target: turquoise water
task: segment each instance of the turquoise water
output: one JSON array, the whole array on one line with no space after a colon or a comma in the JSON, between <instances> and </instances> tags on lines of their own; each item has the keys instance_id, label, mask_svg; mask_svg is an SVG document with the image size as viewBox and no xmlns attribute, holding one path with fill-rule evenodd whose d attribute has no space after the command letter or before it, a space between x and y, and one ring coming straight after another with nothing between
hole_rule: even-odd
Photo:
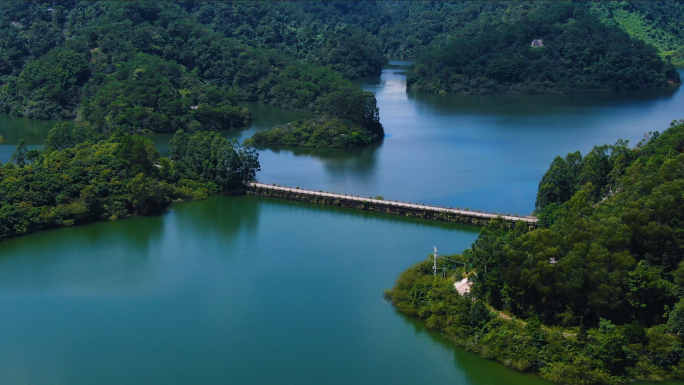
<instances>
[{"instance_id":1,"label":"turquoise water","mask_svg":"<svg viewBox=\"0 0 684 385\"><path fill-rule=\"evenodd\" d=\"M442 254L460 252L474 240L479 229L474 227L254 197L213 197L207 200L173 205L165 215L115 221L49 231L0 242L0 384L418 384L548 384L536 376L519 373L455 347L439 334L426 330L422 322L401 315L382 300L382 293L402 270L427 257L435 245ZM641 91L634 93L555 96L511 95L478 97L405 93L403 68L396 65L385 70L382 76L361 81L363 87L376 93L388 137L384 142L357 150L323 150L280 148L262 149L260 181L362 195L382 195L386 198L519 213L532 211L537 182L554 156L621 138L639 140L645 131L661 129L682 113L683 94L678 89ZM6 162L21 136L37 147L55 122L36 122L0 114L0 133L8 143L0 147L0 154ZM308 116L267 106L250 105L256 115L252 127L223 133L228 137L249 138L255 131ZM159 135L152 138L162 146L169 138Z\"/></svg>"},{"instance_id":2,"label":"turquoise water","mask_svg":"<svg viewBox=\"0 0 684 385\"><path fill-rule=\"evenodd\" d=\"M469 246L478 228L252 197L214 197L205 201L177 204L164 216L129 219L39 233L0 243L0 368L0 384L59 384L220 384L306 384L487 383L470 379L477 376L458 362L479 362L479 369L521 384L537 378L513 372L503 366L465 354L434 333L426 331L420 322L401 316L383 301L381 294L404 268L427 256L434 244L443 252L455 252Z\"/></svg>"},{"instance_id":3,"label":"turquoise water","mask_svg":"<svg viewBox=\"0 0 684 385\"><path fill-rule=\"evenodd\" d=\"M408 62L395 61L377 77L365 78L357 82L364 88L375 93L387 138L381 143L358 149L309 149L278 147L260 149L262 171L257 177L263 182L311 189L367 196L381 195L388 199L509 213L529 214L533 210L538 183L554 157L578 150L585 154L594 146L626 139L635 145L648 131L664 131L672 120L684 118L684 93L678 88L672 88L598 94L544 95L496 95L480 96L446 95L405 92L405 69ZM5 136L6 144L0 147L0 161L7 161L20 137L27 134L29 144L39 144L53 124L0 115L0 134ZM242 141L252 136L254 132L271 128L276 125L312 116L254 103L243 103L254 112L254 123L247 128L223 132L224 136ZM170 135L152 135L161 151L165 152Z\"/></svg>"},{"instance_id":4,"label":"turquoise water","mask_svg":"<svg viewBox=\"0 0 684 385\"><path fill-rule=\"evenodd\" d=\"M261 152L262 168L259 178L262 182L368 196L380 195L389 199L510 213L528 214L533 210L538 183L555 156L579 150L584 154L595 145L614 142L621 138L637 143L646 132L666 129L673 119L684 119L684 91L675 88L604 94L542 95L498 95L480 96L446 95L405 92L405 70L398 65L384 70L380 77L366 78L359 82L364 89L375 92L387 137L382 144L370 148L351 150L300 150L280 148ZM242 137L250 135L248 130Z\"/></svg>"}]
</instances>

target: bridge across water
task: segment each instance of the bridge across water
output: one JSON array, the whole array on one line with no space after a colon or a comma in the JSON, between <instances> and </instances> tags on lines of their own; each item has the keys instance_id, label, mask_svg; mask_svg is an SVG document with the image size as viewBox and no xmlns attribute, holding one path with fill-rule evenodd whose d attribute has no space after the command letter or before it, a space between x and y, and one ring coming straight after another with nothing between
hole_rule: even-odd
<instances>
[{"instance_id":1,"label":"bridge across water","mask_svg":"<svg viewBox=\"0 0 684 385\"><path fill-rule=\"evenodd\" d=\"M270 185L262 183L247 183L249 193L262 196L330 205L355 208L365 210L384 212L454 222L469 223L481 225L492 219L500 217L509 222L517 222L522 221L534 226L538 220L536 217L526 216L506 215L433 206L356 196Z\"/></svg>"}]
</instances>

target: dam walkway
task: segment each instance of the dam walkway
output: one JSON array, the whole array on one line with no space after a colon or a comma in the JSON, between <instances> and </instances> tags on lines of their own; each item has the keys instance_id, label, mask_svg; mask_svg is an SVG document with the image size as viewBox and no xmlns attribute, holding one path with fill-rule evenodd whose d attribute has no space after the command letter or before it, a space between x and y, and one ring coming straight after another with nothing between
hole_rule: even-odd
<instances>
[{"instance_id":1,"label":"dam walkway","mask_svg":"<svg viewBox=\"0 0 684 385\"><path fill-rule=\"evenodd\" d=\"M517 222L522 221L527 223L531 226L535 226L538 221L537 217L527 216L505 215L493 213L489 213L410 203L340 194L271 185L260 183L247 183L248 193L256 195L330 205L355 208L365 210L384 212L454 222L471 223L481 225L492 219L500 217L509 222Z\"/></svg>"}]
</instances>

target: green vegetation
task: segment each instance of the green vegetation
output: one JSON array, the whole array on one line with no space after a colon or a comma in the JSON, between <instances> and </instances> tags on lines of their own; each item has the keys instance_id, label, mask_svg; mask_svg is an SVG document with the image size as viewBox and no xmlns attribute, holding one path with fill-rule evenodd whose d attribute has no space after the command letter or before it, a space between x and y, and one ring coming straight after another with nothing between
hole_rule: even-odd
<instances>
[{"instance_id":1,"label":"green vegetation","mask_svg":"<svg viewBox=\"0 0 684 385\"><path fill-rule=\"evenodd\" d=\"M432 92L483 93L509 92L552 93L623 90L680 84L679 76L671 64L683 59L680 3L616 2L573 3L559 2L99 2L73 1L51 6L48 2L0 2L0 111L40 119L76 118L105 132L174 132L181 128L193 131L240 127L250 118L249 112L236 106L238 100L259 101L301 111L326 114L326 98L334 93L362 94L348 79L379 74L388 57L417 58L417 64L408 71L407 86ZM543 38L544 48L529 47L533 38Z\"/></svg>"},{"instance_id":2,"label":"green vegetation","mask_svg":"<svg viewBox=\"0 0 684 385\"><path fill-rule=\"evenodd\" d=\"M684 17L684 4L679 1L641 1L637 2L627 1L617 1L613 2L595 1L590 4L591 12L607 24L618 26L630 35L658 48L665 60L669 60L675 65L684 67Z\"/></svg>"},{"instance_id":3,"label":"green vegetation","mask_svg":"<svg viewBox=\"0 0 684 385\"><path fill-rule=\"evenodd\" d=\"M37 60L28 63L18 77L10 77L0 92L0 102L8 112L33 118L46 119L72 116L76 113L72 110L80 100L80 89L88 79L88 61L84 55L72 50L56 48Z\"/></svg>"},{"instance_id":4,"label":"green vegetation","mask_svg":"<svg viewBox=\"0 0 684 385\"><path fill-rule=\"evenodd\" d=\"M148 215L161 212L173 201L187 199L202 199L213 193L225 193L254 178L255 172L259 170L258 155L255 151L227 141L214 132L202 132L190 136L179 130L171 144L174 161L160 157L151 140L140 136L117 132L108 139L95 142L91 139L94 134L81 129L69 130L68 122L55 126L46 142L45 150L28 150L24 140L20 141L11 163L0 166L0 240L45 229L104 220L109 220L136 215Z\"/></svg>"},{"instance_id":5,"label":"green vegetation","mask_svg":"<svg viewBox=\"0 0 684 385\"><path fill-rule=\"evenodd\" d=\"M256 171L260 171L258 156L255 149L250 147L243 147L236 141L228 142L216 132L200 132L190 136L180 129L174 135L169 144L169 149L173 166L168 177L170 181L179 182L186 180L197 180L211 184L213 191L227 193L246 182L254 180Z\"/></svg>"},{"instance_id":6,"label":"green vegetation","mask_svg":"<svg viewBox=\"0 0 684 385\"><path fill-rule=\"evenodd\" d=\"M110 2L73 1L52 6L46 2L1 2L0 12L0 111L41 119L77 118L108 132L121 128L131 132L172 132L182 127L198 131L237 127L249 119L249 113L236 107L236 100L252 100L315 113L325 112L324 99L334 92L361 93L348 79L378 74L387 57L419 59L408 75L407 86L422 90L465 93L532 92L550 93L623 90L681 83L671 64L683 57L679 3L619 2L572 3L556 2ZM529 47L533 38L543 38L544 48ZM203 104L202 112L188 109ZM648 43L630 39L627 33ZM663 58L649 44L657 46Z\"/></svg>"},{"instance_id":7,"label":"green vegetation","mask_svg":"<svg viewBox=\"0 0 684 385\"><path fill-rule=\"evenodd\" d=\"M523 320L509 314L492 309L487 303L468 294L461 296L454 290L453 279L433 276L431 259L411 267L402 273L393 289L386 292L386 296L403 313L426 320L427 326L440 331L455 343L477 353L486 358L495 359L512 368L523 371L537 371L545 378L557 383L578 384L614 384L640 380L656 381L671 378L684 379L684 364L682 360L683 337L674 333L672 324L660 325L647 328L637 322L619 325L602 318L596 328L545 326L535 315ZM447 274L461 276L464 272L462 267L448 266ZM681 300L676 309L681 309L684 304ZM449 258L461 258L464 256L449 256ZM675 317L676 312L672 311L670 317ZM492 221L490 228L498 224Z\"/></svg>"},{"instance_id":8,"label":"green vegetation","mask_svg":"<svg viewBox=\"0 0 684 385\"><path fill-rule=\"evenodd\" d=\"M2 86L0 90L0 110L23 116L45 119L76 118L84 124L105 132L113 132L120 129L130 133L157 132L174 132L181 128L193 131L225 129L242 126L250 117L250 112L235 105L238 100L259 101L301 111L330 114L335 117L348 118L331 111L327 103L343 95L347 99L368 97L360 88L326 65L335 66L332 57L350 68L358 68L358 63L349 56L335 56L342 52L328 45L340 43L335 38L325 43L333 56L321 62L305 60L285 51L282 45L259 44L257 48L244 44L254 42L247 38L239 39L214 30L196 21L213 4L208 4L196 15L179 2L83 2L65 2L51 13L46 2L0 2L0 17L2 21ZM66 40L47 33L45 42L31 31L46 23L46 14L60 15L49 27L62 30ZM360 36L350 35L345 47L358 49Z\"/></svg>"},{"instance_id":9,"label":"green vegetation","mask_svg":"<svg viewBox=\"0 0 684 385\"><path fill-rule=\"evenodd\" d=\"M605 25L587 9L585 3L555 2L531 3L509 3L512 9L523 7L524 11L511 21L501 19L489 20L486 28L475 35L462 34L451 37L442 45L437 45L419 55L416 63L407 72L407 87L432 92L449 92L469 94L512 92L517 93L544 93L599 92L659 87L682 83L674 67L660 58L655 48L639 40L630 38L628 34L616 27ZM531 47L532 39L542 39L544 47Z\"/></svg>"},{"instance_id":10,"label":"green vegetation","mask_svg":"<svg viewBox=\"0 0 684 385\"><path fill-rule=\"evenodd\" d=\"M99 135L83 126L79 125L72 129L71 125L66 122L55 125L50 131L44 143L45 152L60 151L74 147L78 144L88 141L95 141L97 137L103 138L103 135Z\"/></svg>"},{"instance_id":11,"label":"green vegetation","mask_svg":"<svg viewBox=\"0 0 684 385\"><path fill-rule=\"evenodd\" d=\"M238 107L235 92L229 92L222 88L202 83L194 76L186 74L183 67L172 61L167 61L155 56L144 54L137 54L112 75L107 77L98 89L92 102L85 100L83 107L83 118L104 131L123 129L128 132L174 132L185 126L194 131L226 129L243 126L252 118L248 109Z\"/></svg>"},{"instance_id":12,"label":"green vegetation","mask_svg":"<svg viewBox=\"0 0 684 385\"><path fill-rule=\"evenodd\" d=\"M379 121L379 113L375 98L371 92L334 92L323 98L322 110L326 115L320 118L294 122L276 127L270 130L257 132L250 141L258 145L274 144L307 147L356 147L369 144L384 137L384 130Z\"/></svg>"},{"instance_id":13,"label":"green vegetation","mask_svg":"<svg viewBox=\"0 0 684 385\"><path fill-rule=\"evenodd\" d=\"M46 11L48 7L44 3L39 6L25 2L4 2L0 7L0 52L0 83L4 83L6 78L10 75L18 76L25 64L41 57L49 51L65 41L68 36L62 33L65 26L68 11L63 7L59 5L54 6L53 12Z\"/></svg>"},{"instance_id":14,"label":"green vegetation","mask_svg":"<svg viewBox=\"0 0 684 385\"><path fill-rule=\"evenodd\" d=\"M531 230L522 222L512 226L501 220L494 220L484 228L471 248L448 259L463 262L466 266L443 259L438 262L447 278L433 277L431 260L420 263L402 274L387 295L402 312L425 319L430 327L440 330L457 343L490 358L494 358L516 369L537 371L552 381L572 384L603 383L607 384L675 378L684 379L684 253L684 197L684 121L678 121L662 133L654 132L632 149L623 140L612 146L598 146L583 158L578 152L556 158L540 183L537 204L541 227ZM453 277L459 280L466 275L472 283L471 294L461 297L453 288Z\"/></svg>"},{"instance_id":15,"label":"green vegetation","mask_svg":"<svg viewBox=\"0 0 684 385\"><path fill-rule=\"evenodd\" d=\"M350 78L378 74L386 58L416 58L424 47L440 47L453 38L471 38L505 24L513 24L526 19L540 4L536 2L479 2L475 1L375 2L348 2L340 1L318 2L284 2L195 2L187 9L204 24L212 28L253 47L277 49L312 64L329 66ZM681 48L683 9L680 2L618 1L601 1L583 5L582 9L588 9L605 24L619 26L631 35L666 52ZM542 9L541 12L552 14L556 10ZM584 40L577 40L576 44L584 45Z\"/></svg>"},{"instance_id":16,"label":"green vegetation","mask_svg":"<svg viewBox=\"0 0 684 385\"><path fill-rule=\"evenodd\" d=\"M265 145L269 144L308 147L358 147L366 145L378 140L378 137L362 127L350 121L336 118L323 118L297 121L276 127L270 130L256 132L251 139L255 145Z\"/></svg>"},{"instance_id":17,"label":"green vegetation","mask_svg":"<svg viewBox=\"0 0 684 385\"><path fill-rule=\"evenodd\" d=\"M388 62L375 37L371 33L355 23L358 18L367 18L373 16L363 14L364 10L377 13L378 7L371 2L360 3L340 2L193 2L188 10L202 23L227 36L238 40L244 44L261 49L273 49L286 53L296 59L313 65L329 67L350 79L371 75L380 75L382 65Z\"/></svg>"}]
</instances>

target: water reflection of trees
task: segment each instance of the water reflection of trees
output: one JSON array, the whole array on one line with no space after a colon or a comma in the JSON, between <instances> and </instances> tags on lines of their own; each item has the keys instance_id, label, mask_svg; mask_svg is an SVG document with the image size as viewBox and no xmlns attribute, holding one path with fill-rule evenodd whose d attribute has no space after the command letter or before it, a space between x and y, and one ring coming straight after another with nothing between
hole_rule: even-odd
<instances>
[{"instance_id":1,"label":"water reflection of trees","mask_svg":"<svg viewBox=\"0 0 684 385\"><path fill-rule=\"evenodd\" d=\"M139 217L45 231L4 241L0 245L0 291L16 291L21 292L38 290L86 292L92 290L96 292L111 287L132 289L144 283L150 271L150 258L154 253L155 245L160 245L164 234L164 216Z\"/></svg>"},{"instance_id":2,"label":"water reflection of trees","mask_svg":"<svg viewBox=\"0 0 684 385\"><path fill-rule=\"evenodd\" d=\"M309 119L315 116L315 115L308 113L298 112L279 107L257 102L240 102L239 105L247 108L252 111L253 117L252 123L249 126L249 128L265 129L269 129L279 125L299 120Z\"/></svg>"},{"instance_id":3,"label":"water reflection of trees","mask_svg":"<svg viewBox=\"0 0 684 385\"><path fill-rule=\"evenodd\" d=\"M257 131L271 129L277 126L299 120L308 119L316 115L306 113L298 112L271 105L255 102L240 102L239 106L248 108L252 113L252 121L247 126L224 130L219 131L222 137L230 140L235 139L242 140L251 137L253 133ZM154 143L159 152L164 156L168 155L168 144L174 134L167 133L156 133L149 136Z\"/></svg>"},{"instance_id":4,"label":"water reflection of trees","mask_svg":"<svg viewBox=\"0 0 684 385\"><path fill-rule=\"evenodd\" d=\"M22 138L26 141L28 145L42 145L48 134L55 124L59 123L62 121L48 120L37 120L5 114L0 114L0 133L4 138L4 144L16 146Z\"/></svg>"},{"instance_id":5,"label":"water reflection of trees","mask_svg":"<svg viewBox=\"0 0 684 385\"><path fill-rule=\"evenodd\" d=\"M663 88L607 93L595 93L552 95L527 94L523 95L508 94L486 95L474 95L442 94L411 91L407 92L408 99L420 107L442 114L498 115L505 116L523 116L566 115L573 109L584 112L594 109L612 107L622 108L633 106L641 108L651 108L655 104L672 99L677 92L679 88L669 87Z\"/></svg>"},{"instance_id":6,"label":"water reflection of trees","mask_svg":"<svg viewBox=\"0 0 684 385\"><path fill-rule=\"evenodd\" d=\"M286 153L290 153L296 157L313 158L322 161L326 170L339 172L350 171L357 173L363 173L374 170L377 160L378 149L382 146L383 142L376 142L364 147L339 149L341 148L309 148L297 147L275 146L260 147L259 150L269 150L275 154Z\"/></svg>"},{"instance_id":7,"label":"water reflection of trees","mask_svg":"<svg viewBox=\"0 0 684 385\"><path fill-rule=\"evenodd\" d=\"M528 373L522 373L509 368L496 361L485 359L456 345L443 335L426 327L424 322L395 311L395 314L408 324L412 326L416 334L424 334L435 344L441 348L454 353L454 364L458 371L462 372L467 379L466 383L470 385L497 385L501 384L518 385L550 385L551 383L534 374Z\"/></svg>"},{"instance_id":8,"label":"water reflection of trees","mask_svg":"<svg viewBox=\"0 0 684 385\"><path fill-rule=\"evenodd\" d=\"M172 226L177 227L176 233L189 241L195 240L207 244L209 239L223 245L231 246L244 232L251 233L257 231L259 220L259 198L254 196L213 196L203 201L186 202L172 206L173 213Z\"/></svg>"}]
</instances>

